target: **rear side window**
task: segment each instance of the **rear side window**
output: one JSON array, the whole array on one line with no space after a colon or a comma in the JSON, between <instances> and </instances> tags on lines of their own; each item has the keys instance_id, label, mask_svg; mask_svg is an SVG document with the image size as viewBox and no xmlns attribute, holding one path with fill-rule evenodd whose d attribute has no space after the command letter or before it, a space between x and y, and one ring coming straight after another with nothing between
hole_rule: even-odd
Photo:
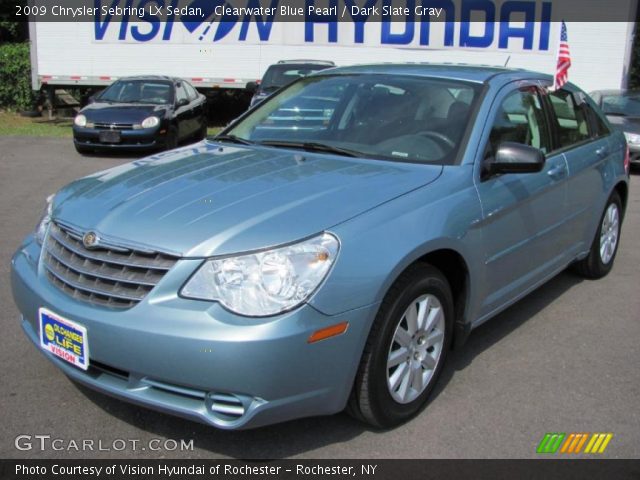
<instances>
[{"instance_id":1,"label":"rear side window","mask_svg":"<svg viewBox=\"0 0 640 480\"><path fill-rule=\"evenodd\" d=\"M550 92L548 96L556 118L556 130L558 134L558 148L565 148L575 144L590 140L589 124L586 113L586 104L577 105L574 96L569 92L565 90L558 90L560 91Z\"/></svg>"},{"instance_id":2,"label":"rear side window","mask_svg":"<svg viewBox=\"0 0 640 480\"><path fill-rule=\"evenodd\" d=\"M592 136L595 137L600 137L605 136L611 133L609 127L606 125L601 116L596 113L596 112L589 104L585 103L582 107L584 110L591 126Z\"/></svg>"}]
</instances>

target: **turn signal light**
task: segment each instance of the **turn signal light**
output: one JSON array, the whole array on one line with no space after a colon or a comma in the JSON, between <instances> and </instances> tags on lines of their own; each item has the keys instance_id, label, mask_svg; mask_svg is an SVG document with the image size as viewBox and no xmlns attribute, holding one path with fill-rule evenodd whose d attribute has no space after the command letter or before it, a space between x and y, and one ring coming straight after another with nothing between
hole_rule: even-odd
<instances>
[{"instance_id":1,"label":"turn signal light","mask_svg":"<svg viewBox=\"0 0 640 480\"><path fill-rule=\"evenodd\" d=\"M315 331L312 335L308 338L307 343L313 343L330 338L335 336L340 335L346 331L348 327L348 322L343 322L338 324Z\"/></svg>"},{"instance_id":2,"label":"turn signal light","mask_svg":"<svg viewBox=\"0 0 640 480\"><path fill-rule=\"evenodd\" d=\"M626 174L629 174L630 172L630 152L629 147L627 144L626 151L624 161L624 167Z\"/></svg>"}]
</instances>

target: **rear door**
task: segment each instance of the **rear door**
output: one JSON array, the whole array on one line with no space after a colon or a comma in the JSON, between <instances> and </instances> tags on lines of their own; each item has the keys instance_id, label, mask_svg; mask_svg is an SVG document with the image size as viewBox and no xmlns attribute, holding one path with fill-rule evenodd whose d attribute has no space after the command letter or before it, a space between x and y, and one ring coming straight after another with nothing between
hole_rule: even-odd
<instances>
[{"instance_id":1,"label":"rear door","mask_svg":"<svg viewBox=\"0 0 640 480\"><path fill-rule=\"evenodd\" d=\"M563 154L550 153L553 143L541 92L534 82L518 82L503 88L494 101L489 118L490 129L484 133L485 145L481 169L476 179L478 192L483 211L482 231L484 244L485 282L483 286L485 302L482 309L482 315L488 315L510 301L526 293L562 264L567 245L557 240L563 235L563 223L566 212L567 178L567 167ZM522 143L539 149L545 154L545 164L542 171L535 173L509 174L488 176L484 171L502 141Z\"/></svg>"},{"instance_id":2,"label":"rear door","mask_svg":"<svg viewBox=\"0 0 640 480\"><path fill-rule=\"evenodd\" d=\"M192 85L185 81L183 84L186 90L190 103L192 118L192 133L194 134L200 130L206 123L205 98L199 94L195 88Z\"/></svg>"},{"instance_id":3,"label":"rear door","mask_svg":"<svg viewBox=\"0 0 640 480\"><path fill-rule=\"evenodd\" d=\"M605 188L606 162L615 154L619 154L618 149L613 149L609 144L609 129L599 118L588 102L585 94L580 91L571 89L567 87L548 94L547 99L552 114L551 121L555 131L554 152L563 154L567 160L569 176L568 187L566 241L570 247L570 254L574 256L589 249L593 236L594 218L600 216L602 207L599 203L602 197L601 193Z\"/></svg>"}]
</instances>

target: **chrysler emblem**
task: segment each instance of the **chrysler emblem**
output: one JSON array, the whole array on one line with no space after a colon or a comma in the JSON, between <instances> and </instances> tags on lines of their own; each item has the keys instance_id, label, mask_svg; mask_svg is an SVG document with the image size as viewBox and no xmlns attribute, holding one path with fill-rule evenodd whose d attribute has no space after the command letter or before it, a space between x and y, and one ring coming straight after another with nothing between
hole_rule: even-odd
<instances>
[{"instance_id":1,"label":"chrysler emblem","mask_svg":"<svg viewBox=\"0 0 640 480\"><path fill-rule=\"evenodd\" d=\"M94 232L91 231L86 233L83 237L82 241L84 246L89 249L97 246L98 242L98 235Z\"/></svg>"}]
</instances>

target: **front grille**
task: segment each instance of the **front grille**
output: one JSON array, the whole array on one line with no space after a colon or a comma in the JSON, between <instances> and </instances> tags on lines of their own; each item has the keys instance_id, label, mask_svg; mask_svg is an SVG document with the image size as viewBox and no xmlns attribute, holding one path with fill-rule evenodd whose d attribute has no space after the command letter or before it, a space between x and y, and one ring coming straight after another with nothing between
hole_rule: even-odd
<instances>
[{"instance_id":1,"label":"front grille","mask_svg":"<svg viewBox=\"0 0 640 480\"><path fill-rule=\"evenodd\" d=\"M93 124L96 129L117 130L129 130L133 129L133 124L129 123L103 123L97 122Z\"/></svg>"},{"instance_id":2,"label":"front grille","mask_svg":"<svg viewBox=\"0 0 640 480\"><path fill-rule=\"evenodd\" d=\"M137 304L150 292L177 261L177 257L154 252L143 252L130 249L103 247L92 249L85 248L79 235L52 222L43 251L43 263L48 277L52 283L66 293L77 299L91 303L114 308L129 308Z\"/></svg>"}]
</instances>

